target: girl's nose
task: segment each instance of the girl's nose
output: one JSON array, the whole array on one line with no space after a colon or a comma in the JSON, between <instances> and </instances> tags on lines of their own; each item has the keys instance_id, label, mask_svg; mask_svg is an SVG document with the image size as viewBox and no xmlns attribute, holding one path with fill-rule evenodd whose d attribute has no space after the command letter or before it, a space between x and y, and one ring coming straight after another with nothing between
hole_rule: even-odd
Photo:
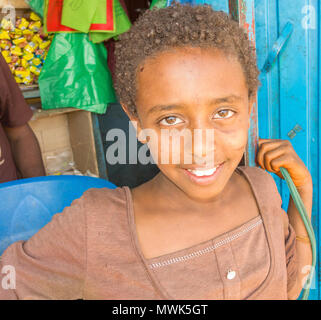
<instances>
[{"instance_id":1,"label":"girl's nose","mask_svg":"<svg viewBox=\"0 0 321 320\"><path fill-rule=\"evenodd\" d=\"M216 146L215 143L215 131L213 127L207 127L203 128L194 128L190 129L191 133L192 139L186 139L184 148L193 156L194 160L197 164L204 165L206 164L210 166L211 161L214 165L215 153Z\"/></svg>"}]
</instances>

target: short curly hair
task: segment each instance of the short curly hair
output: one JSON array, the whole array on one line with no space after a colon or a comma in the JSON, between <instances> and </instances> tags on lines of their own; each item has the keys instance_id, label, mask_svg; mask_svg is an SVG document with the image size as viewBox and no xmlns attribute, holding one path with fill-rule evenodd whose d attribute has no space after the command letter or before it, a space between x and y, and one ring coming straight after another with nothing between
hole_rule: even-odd
<instances>
[{"instance_id":1,"label":"short curly hair","mask_svg":"<svg viewBox=\"0 0 321 320\"><path fill-rule=\"evenodd\" d=\"M162 9L154 8L143 13L137 20L128 32L122 34L116 44L115 50L116 62L116 77L114 85L116 92L120 102L126 105L129 110L133 115L137 115L136 106L136 95L137 85L136 80L138 67L142 66L146 59L153 56L170 49L182 47L199 47L220 49L226 53L236 56L242 67L244 72L249 93L249 97L256 93L260 83L258 79L259 75L259 71L257 67L255 50L251 43L245 30L227 14L222 11L214 11L210 5L205 5L193 6L186 4L183 5L175 2L170 6Z\"/></svg>"}]
</instances>

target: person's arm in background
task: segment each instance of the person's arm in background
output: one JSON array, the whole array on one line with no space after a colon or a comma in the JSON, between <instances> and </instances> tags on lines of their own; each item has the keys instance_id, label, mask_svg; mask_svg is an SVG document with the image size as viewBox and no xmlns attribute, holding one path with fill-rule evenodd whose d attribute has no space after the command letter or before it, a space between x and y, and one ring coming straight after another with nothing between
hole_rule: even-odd
<instances>
[{"instance_id":1,"label":"person's arm in background","mask_svg":"<svg viewBox=\"0 0 321 320\"><path fill-rule=\"evenodd\" d=\"M12 152L16 166L21 178L26 178L42 176L46 175L42 159L40 147L36 137L29 125L27 124L20 126L11 128L9 127L4 127L6 133L11 146Z\"/></svg>"},{"instance_id":2,"label":"person's arm in background","mask_svg":"<svg viewBox=\"0 0 321 320\"><path fill-rule=\"evenodd\" d=\"M5 131L10 144L11 150L18 175L22 178L27 178L45 175L45 171L38 142L36 137L28 124L33 114L32 111L26 102L21 91L14 78L7 64L0 53L0 122Z\"/></svg>"}]
</instances>

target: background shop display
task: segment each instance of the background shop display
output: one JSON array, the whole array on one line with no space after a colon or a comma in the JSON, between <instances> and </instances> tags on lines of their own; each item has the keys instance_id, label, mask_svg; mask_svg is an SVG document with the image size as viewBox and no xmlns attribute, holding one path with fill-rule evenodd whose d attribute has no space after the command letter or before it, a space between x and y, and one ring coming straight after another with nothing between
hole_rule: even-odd
<instances>
[{"instance_id":1,"label":"background shop display","mask_svg":"<svg viewBox=\"0 0 321 320\"><path fill-rule=\"evenodd\" d=\"M52 37L44 33L41 18L33 12L29 14L24 14L20 16L16 16L15 24L9 19L5 17L0 21L0 51L9 66L11 71L14 76L16 81L19 85L28 87L29 86L38 84L38 78L40 74L51 44Z\"/></svg>"},{"instance_id":2,"label":"background shop display","mask_svg":"<svg viewBox=\"0 0 321 320\"><path fill-rule=\"evenodd\" d=\"M29 124L37 136L41 149L44 163L47 174L80 174L92 176L99 176L106 179L107 173L100 132L96 115L88 111L85 111L74 108L67 108L51 110L43 110L42 107L38 85L29 86L21 86L25 99L34 111L34 115ZM28 17L32 11L25 1L17 0L0 0L0 20L10 13L10 8L14 8L16 15ZM33 0L31 1L42 3L38 0Z\"/></svg>"},{"instance_id":3,"label":"background shop display","mask_svg":"<svg viewBox=\"0 0 321 320\"><path fill-rule=\"evenodd\" d=\"M21 8L11 7L7 5L0 11L0 51L7 63L16 81L23 91L38 88L38 79L49 50L53 36L46 34L43 30L43 25L40 17L36 14L28 9L21 2Z\"/></svg>"}]
</instances>

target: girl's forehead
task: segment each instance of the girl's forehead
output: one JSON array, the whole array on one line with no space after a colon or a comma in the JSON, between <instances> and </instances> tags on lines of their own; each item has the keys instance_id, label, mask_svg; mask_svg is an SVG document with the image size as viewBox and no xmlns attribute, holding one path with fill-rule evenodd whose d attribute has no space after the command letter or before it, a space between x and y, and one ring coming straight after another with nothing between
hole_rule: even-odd
<instances>
[{"instance_id":1,"label":"girl's forehead","mask_svg":"<svg viewBox=\"0 0 321 320\"><path fill-rule=\"evenodd\" d=\"M137 99L142 101L164 99L185 98L186 100L197 99L207 99L211 96L226 96L236 94L247 94L247 89L245 76L242 68L237 59L232 56L228 56L221 51L201 48L186 48L163 52L147 61L138 73Z\"/></svg>"},{"instance_id":2,"label":"girl's forehead","mask_svg":"<svg viewBox=\"0 0 321 320\"><path fill-rule=\"evenodd\" d=\"M234 60L235 58L233 55L229 54L222 50L217 48L199 47L191 47L185 46L187 47L175 47L167 49L157 53L152 56L146 58L142 65L150 65L152 66L159 65L167 61L172 61L179 62L184 59L188 59L191 61L206 58L204 57L210 56L214 59L220 59L222 58Z\"/></svg>"},{"instance_id":3,"label":"girl's forehead","mask_svg":"<svg viewBox=\"0 0 321 320\"><path fill-rule=\"evenodd\" d=\"M165 81L177 81L182 79L182 76L187 82L191 77L216 78L223 79L227 76L240 77L245 81L245 76L241 65L236 57L220 50L209 48L179 48L168 51L164 51L150 58L147 58L137 71L137 82L153 81L153 83Z\"/></svg>"}]
</instances>

